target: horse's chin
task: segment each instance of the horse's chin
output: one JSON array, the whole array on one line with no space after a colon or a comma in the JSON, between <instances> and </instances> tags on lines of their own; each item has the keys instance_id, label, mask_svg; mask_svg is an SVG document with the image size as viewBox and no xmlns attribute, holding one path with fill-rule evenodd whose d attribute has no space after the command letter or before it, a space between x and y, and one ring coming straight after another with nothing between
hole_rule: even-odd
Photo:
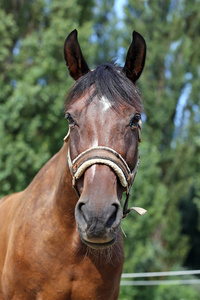
<instances>
[{"instance_id":1,"label":"horse's chin","mask_svg":"<svg viewBox=\"0 0 200 300\"><path fill-rule=\"evenodd\" d=\"M110 247L111 246L116 242L116 237L115 237L111 240L109 242L101 243L93 242L86 240L81 237L82 242L88 246L89 247L96 250L103 250Z\"/></svg>"}]
</instances>

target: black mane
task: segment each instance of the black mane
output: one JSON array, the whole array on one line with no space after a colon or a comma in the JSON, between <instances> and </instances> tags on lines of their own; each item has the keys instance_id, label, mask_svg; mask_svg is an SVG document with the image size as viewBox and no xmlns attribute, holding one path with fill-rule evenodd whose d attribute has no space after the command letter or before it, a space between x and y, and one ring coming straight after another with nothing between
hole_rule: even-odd
<instances>
[{"instance_id":1,"label":"black mane","mask_svg":"<svg viewBox=\"0 0 200 300\"><path fill-rule=\"evenodd\" d=\"M143 112L143 107L141 102L141 98L138 90L134 84L126 77L122 71L123 68L117 67L113 64L109 63L105 63L97 67L95 70L94 70L81 77L73 86L69 92L66 99L66 110L70 104L78 99L87 91L89 95L88 105L96 95L100 99L103 95L109 100L113 108L117 110L122 106L128 104L134 107L138 113ZM91 89L91 87L95 87Z\"/></svg>"}]
</instances>

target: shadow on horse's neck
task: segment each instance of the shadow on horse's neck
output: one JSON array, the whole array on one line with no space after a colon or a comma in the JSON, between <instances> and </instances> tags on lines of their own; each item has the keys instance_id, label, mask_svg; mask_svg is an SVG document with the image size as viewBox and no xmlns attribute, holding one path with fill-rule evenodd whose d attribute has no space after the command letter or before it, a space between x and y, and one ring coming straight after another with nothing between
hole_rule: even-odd
<instances>
[{"instance_id":1,"label":"shadow on horse's neck","mask_svg":"<svg viewBox=\"0 0 200 300\"><path fill-rule=\"evenodd\" d=\"M56 212L57 212L61 222L67 222L67 220L71 222L73 221L75 222L74 212L75 210L75 206L77 202L77 196L75 191L72 185L72 179L68 164L68 158L67 160L68 152L68 143L64 143L62 147L59 152L55 155L55 161L53 162L54 174L52 179L55 180L55 187L54 185L55 190L53 202L55 207Z\"/></svg>"},{"instance_id":2,"label":"shadow on horse's neck","mask_svg":"<svg viewBox=\"0 0 200 300\"><path fill-rule=\"evenodd\" d=\"M72 186L72 180L70 171L68 165L67 157L68 149L68 143L64 143L62 147L59 152L54 155L43 167L35 177L27 188L28 193L32 192L40 195L36 201L40 201L40 205L44 204L44 206L52 210L52 214L56 216L60 221L62 223L68 221L75 224L74 209L77 202L77 196Z\"/></svg>"}]
</instances>

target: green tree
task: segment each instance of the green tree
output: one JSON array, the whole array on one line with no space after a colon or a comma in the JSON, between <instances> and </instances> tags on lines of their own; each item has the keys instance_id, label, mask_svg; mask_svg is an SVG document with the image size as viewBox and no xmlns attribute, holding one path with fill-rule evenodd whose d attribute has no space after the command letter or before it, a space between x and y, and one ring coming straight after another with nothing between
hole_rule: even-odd
<instances>
[{"instance_id":1,"label":"green tree","mask_svg":"<svg viewBox=\"0 0 200 300\"><path fill-rule=\"evenodd\" d=\"M106 0L108 1L97 0L96 5L94 9L95 14L94 17L94 32L93 39L97 41L95 54L94 52L95 61L94 62L96 66L106 61L110 61L116 58L117 51L118 47L118 38L117 34L118 32L115 28L118 20L116 15L116 11L114 9L114 0Z\"/></svg>"},{"instance_id":2,"label":"green tree","mask_svg":"<svg viewBox=\"0 0 200 300\"><path fill-rule=\"evenodd\" d=\"M125 25L128 36L133 29L141 33L147 41L147 60L145 70L139 82L142 91L146 113L144 128L142 133L141 156L142 162L136 180L131 201L136 205L146 208L148 212L144 217L131 216L124 222L123 226L128 237L125 243L127 257L125 261L124 272L137 272L171 270L184 267L199 268L199 202L199 183L200 179L199 170L199 136L200 131L199 120L200 113L199 108L200 99L199 90L199 62L197 46L199 41L199 33L200 20L199 15L200 1L194 1L140 1L136 2L129 0L125 8ZM126 289L129 299L165 299L159 296L160 290L156 289L131 287ZM129 39L123 46L128 45ZM121 294L123 299L124 287ZM171 299L178 299L174 295Z\"/></svg>"},{"instance_id":3,"label":"green tree","mask_svg":"<svg viewBox=\"0 0 200 300\"><path fill-rule=\"evenodd\" d=\"M70 78L63 58L63 46L65 37L76 27L79 32L81 45L85 52L86 59L92 64L92 52L94 46L89 44L89 39L92 33L93 24L92 13L93 1L76 0L76 1L29 1L2 1L0 8L0 27L2 40L0 53L1 73L1 81L0 110L1 114L0 125L0 134L1 144L0 153L1 171L0 175L1 185L1 195L20 190L26 187L36 173L41 167L62 145L62 139L67 131L67 123L64 119L64 101L66 94L73 82Z\"/></svg>"}]
</instances>

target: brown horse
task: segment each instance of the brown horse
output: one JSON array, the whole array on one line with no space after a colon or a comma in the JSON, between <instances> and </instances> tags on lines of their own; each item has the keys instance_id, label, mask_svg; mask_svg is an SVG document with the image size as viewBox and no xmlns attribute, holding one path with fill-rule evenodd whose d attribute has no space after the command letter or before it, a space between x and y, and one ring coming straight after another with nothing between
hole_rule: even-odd
<instances>
[{"instance_id":1,"label":"brown horse","mask_svg":"<svg viewBox=\"0 0 200 300\"><path fill-rule=\"evenodd\" d=\"M131 209L127 210L129 191L135 175L139 159L138 152L138 146L140 139L140 119L142 108L140 98L135 84L142 72L145 61L146 46L143 38L139 33L133 32L133 40L128 51L124 68L119 68L112 64L106 63L91 72L83 56L77 38L77 33L75 29L66 39L64 47L64 55L70 74L76 81L68 95L66 107L66 117L69 123L70 131L60 151L48 161L25 190L3 198L0 203L0 299L28 300L101 299L109 300L118 298L120 279L124 260L122 235L120 230L121 220ZM128 191L123 213L120 204L123 191Z\"/></svg>"}]
</instances>

